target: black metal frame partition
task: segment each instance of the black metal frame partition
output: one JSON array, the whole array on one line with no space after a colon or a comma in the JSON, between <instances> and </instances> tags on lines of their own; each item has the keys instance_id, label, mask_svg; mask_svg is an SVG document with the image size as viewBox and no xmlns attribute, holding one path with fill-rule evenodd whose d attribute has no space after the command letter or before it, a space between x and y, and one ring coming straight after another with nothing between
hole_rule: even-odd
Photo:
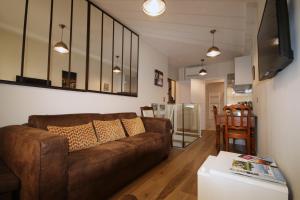
<instances>
[{"instance_id":1,"label":"black metal frame partition","mask_svg":"<svg viewBox=\"0 0 300 200\"><path fill-rule=\"evenodd\" d=\"M25 9L22 40L21 66L20 77L20 81L0 80L0 83L29 86L46 88L66 90L85 92L91 92L108 94L115 95L137 97L138 93L139 56L140 40L139 35L115 18L98 6L89 0L81 0L87 2L87 20L86 51L86 58L85 81L85 89L78 89L66 88L55 86L51 86L50 74L51 66L52 37L53 21L53 7L54 1L60 1L58 0L50 0L50 16L49 29L48 48L47 71L47 85L40 85L30 84L23 82L24 74L24 64L26 49L27 26L28 16L28 10L29 0L25 0ZM99 91L89 90L89 85L90 45L91 9L92 6L98 9L101 13L102 20L101 35L101 40L100 71L100 86ZM112 19L113 23L112 56L112 63L111 92L106 92L102 91L103 59L103 21L105 15ZM114 55L115 47L114 43L115 39L115 23L121 24L122 28L122 56L121 67L122 71L121 80L121 93L113 93L114 75L113 71L114 65ZM130 79L129 92L123 93L123 86L124 56L124 34L126 28L130 33ZM136 93L132 93L132 71L132 38L134 34L137 38L137 77L136 83L137 87ZM70 80L71 65L72 47L73 25L73 12L74 0L70 0L71 4L70 28L69 45L68 78L68 83Z\"/></svg>"}]
</instances>

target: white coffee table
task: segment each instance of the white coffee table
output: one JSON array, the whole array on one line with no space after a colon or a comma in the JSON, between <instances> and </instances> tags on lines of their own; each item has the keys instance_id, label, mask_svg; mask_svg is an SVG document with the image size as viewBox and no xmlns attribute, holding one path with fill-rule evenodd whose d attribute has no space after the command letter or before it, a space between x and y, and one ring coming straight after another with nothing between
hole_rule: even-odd
<instances>
[{"instance_id":1,"label":"white coffee table","mask_svg":"<svg viewBox=\"0 0 300 200\"><path fill-rule=\"evenodd\" d=\"M226 152L221 151L218 156L209 156L207 159L198 171L198 200L265 200L288 200L288 189L286 185L279 184L248 177L231 173L229 170L232 164L232 160L236 158L239 154L232 153Z\"/></svg>"}]
</instances>

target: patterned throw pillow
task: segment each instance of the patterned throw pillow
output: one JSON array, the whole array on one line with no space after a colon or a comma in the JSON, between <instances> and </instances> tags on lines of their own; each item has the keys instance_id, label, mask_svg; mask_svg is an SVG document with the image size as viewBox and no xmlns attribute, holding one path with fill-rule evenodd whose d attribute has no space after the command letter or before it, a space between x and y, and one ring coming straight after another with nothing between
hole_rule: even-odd
<instances>
[{"instance_id":1,"label":"patterned throw pillow","mask_svg":"<svg viewBox=\"0 0 300 200\"><path fill-rule=\"evenodd\" d=\"M139 134L146 132L145 131L144 125L140 117L136 117L138 118L128 119L122 119L122 122L129 136L133 136Z\"/></svg>"},{"instance_id":2,"label":"patterned throw pillow","mask_svg":"<svg viewBox=\"0 0 300 200\"><path fill-rule=\"evenodd\" d=\"M48 131L51 133L67 137L69 146L69 152L71 152L79 150L88 148L97 144L97 140L92 123L88 123L88 124L69 127L67 127L47 126Z\"/></svg>"},{"instance_id":3,"label":"patterned throw pillow","mask_svg":"<svg viewBox=\"0 0 300 200\"><path fill-rule=\"evenodd\" d=\"M96 120L93 121L96 132L98 138L98 142L101 144L111 141L113 141L126 137L125 133L122 126L121 122L118 118L117 120L108 121L104 121Z\"/></svg>"}]
</instances>

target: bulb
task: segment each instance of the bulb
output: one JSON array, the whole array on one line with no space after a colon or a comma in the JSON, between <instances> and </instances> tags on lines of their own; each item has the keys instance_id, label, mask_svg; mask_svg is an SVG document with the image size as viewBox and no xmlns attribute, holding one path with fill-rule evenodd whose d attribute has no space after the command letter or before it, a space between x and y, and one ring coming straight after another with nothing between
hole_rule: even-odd
<instances>
[{"instance_id":1,"label":"bulb","mask_svg":"<svg viewBox=\"0 0 300 200\"><path fill-rule=\"evenodd\" d=\"M219 53L221 52L216 51L212 51L208 53L207 52L207 56L211 57L215 57L221 54Z\"/></svg>"},{"instance_id":2,"label":"bulb","mask_svg":"<svg viewBox=\"0 0 300 200\"><path fill-rule=\"evenodd\" d=\"M68 50L63 47L55 47L54 50L60 53L64 54L70 52Z\"/></svg>"},{"instance_id":3,"label":"bulb","mask_svg":"<svg viewBox=\"0 0 300 200\"><path fill-rule=\"evenodd\" d=\"M66 44L65 44L61 41L62 42L58 42L54 47L54 50L60 53L64 54L69 53L69 50Z\"/></svg>"},{"instance_id":4,"label":"bulb","mask_svg":"<svg viewBox=\"0 0 300 200\"><path fill-rule=\"evenodd\" d=\"M164 0L146 0L143 5L143 10L147 15L152 16L158 16L165 12L166 8L166 4L165 4Z\"/></svg>"}]
</instances>

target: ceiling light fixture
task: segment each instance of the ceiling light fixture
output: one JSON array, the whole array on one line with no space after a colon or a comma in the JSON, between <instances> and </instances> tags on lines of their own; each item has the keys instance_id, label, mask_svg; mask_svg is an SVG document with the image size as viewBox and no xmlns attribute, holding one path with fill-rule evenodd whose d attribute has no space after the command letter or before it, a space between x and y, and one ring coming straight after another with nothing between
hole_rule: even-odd
<instances>
[{"instance_id":1,"label":"ceiling light fixture","mask_svg":"<svg viewBox=\"0 0 300 200\"><path fill-rule=\"evenodd\" d=\"M156 16L158 16L164 13L166 9L166 4L164 0L145 0L143 4L143 10L147 15L155 17Z\"/></svg>"},{"instance_id":2,"label":"ceiling light fixture","mask_svg":"<svg viewBox=\"0 0 300 200\"><path fill-rule=\"evenodd\" d=\"M203 66L204 66L204 59L201 59L201 65L199 65L203 68L199 71L199 75L203 76L207 75L207 71L205 70Z\"/></svg>"},{"instance_id":3,"label":"ceiling light fixture","mask_svg":"<svg viewBox=\"0 0 300 200\"><path fill-rule=\"evenodd\" d=\"M118 65L119 64L116 64L116 66L113 68L113 72L116 73L120 73L121 71L121 69ZM118 63L119 56L116 56L117 59L117 63Z\"/></svg>"},{"instance_id":4,"label":"ceiling light fixture","mask_svg":"<svg viewBox=\"0 0 300 200\"><path fill-rule=\"evenodd\" d=\"M55 44L54 46L54 50L60 53L64 54L69 53L69 50L67 46L63 41L63 31L66 26L63 24L59 24L59 26L62 30L61 37L61 41Z\"/></svg>"},{"instance_id":5,"label":"ceiling light fixture","mask_svg":"<svg viewBox=\"0 0 300 200\"><path fill-rule=\"evenodd\" d=\"M206 55L209 57L215 57L220 55L221 53L220 49L214 45L214 39L215 41L214 36L214 35L216 32L216 30L211 30L210 32L213 36L213 38L212 47L209 48Z\"/></svg>"}]
</instances>

